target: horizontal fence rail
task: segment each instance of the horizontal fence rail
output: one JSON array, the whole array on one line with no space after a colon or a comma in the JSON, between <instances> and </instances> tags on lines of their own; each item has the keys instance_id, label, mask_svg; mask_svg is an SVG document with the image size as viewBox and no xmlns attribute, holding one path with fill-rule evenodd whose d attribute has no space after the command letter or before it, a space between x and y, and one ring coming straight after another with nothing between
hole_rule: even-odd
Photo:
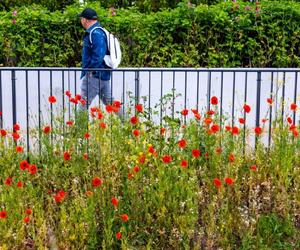
<instances>
[{"instance_id":1,"label":"horizontal fence rail","mask_svg":"<svg viewBox=\"0 0 300 250\"><path fill-rule=\"evenodd\" d=\"M197 109L203 113L211 108L210 100L212 96L219 97L220 124L232 126L238 125L240 117L245 119L244 127L253 129L267 121L262 140L267 147L271 145L272 122L280 116L283 120L289 115L293 120L293 124L299 125L300 119L299 112L290 110L288 104L299 102L299 75L300 69L179 69L175 68L169 69L147 68L125 68L112 71L112 94L115 100L120 100L124 106L123 112L126 112L126 108L131 101L129 92L136 102L142 103L146 109L158 110L149 117L156 123L163 125L163 116L168 115L179 118L181 109ZM44 124L53 124L53 118L60 110L64 110L63 121L67 121L76 115L72 111L70 102L65 95L65 91L69 90L74 95L80 93L80 81L81 68L0 68L0 110L1 114L0 127L11 131L14 124L19 123L24 133L23 139L29 153L37 145L30 138L30 129L41 129ZM162 106L156 106L165 94L171 94L171 109L163 110ZM256 145L256 139L255 135L247 137L244 132L244 144L251 145ZM251 106L251 111L246 117L242 107L246 103ZM48 97L52 95L57 98L57 105L54 106L48 102ZM99 98L96 98L91 105L101 105ZM274 102L271 106L266 100L271 97ZM185 123L193 117L186 116ZM89 71L102 70L104 69L89 69Z\"/></svg>"}]
</instances>

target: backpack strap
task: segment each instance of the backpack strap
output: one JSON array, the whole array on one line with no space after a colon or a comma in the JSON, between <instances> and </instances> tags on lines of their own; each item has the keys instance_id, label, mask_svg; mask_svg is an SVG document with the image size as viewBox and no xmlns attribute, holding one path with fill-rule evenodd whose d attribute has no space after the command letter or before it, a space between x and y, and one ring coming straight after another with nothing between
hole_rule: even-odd
<instances>
[{"instance_id":1,"label":"backpack strap","mask_svg":"<svg viewBox=\"0 0 300 250\"><path fill-rule=\"evenodd\" d=\"M89 36L89 40L92 45L92 34L95 29L101 29L105 34L107 39L108 35L108 33L107 35L108 31L101 27L97 26L95 27L90 31Z\"/></svg>"}]
</instances>

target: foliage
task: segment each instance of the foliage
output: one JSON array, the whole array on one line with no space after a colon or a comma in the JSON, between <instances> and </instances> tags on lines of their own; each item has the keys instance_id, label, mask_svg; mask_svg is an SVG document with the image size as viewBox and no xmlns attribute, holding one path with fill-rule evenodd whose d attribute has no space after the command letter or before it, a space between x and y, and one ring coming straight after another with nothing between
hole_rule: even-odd
<instances>
[{"instance_id":1,"label":"foliage","mask_svg":"<svg viewBox=\"0 0 300 250\"><path fill-rule=\"evenodd\" d=\"M43 123L40 130L33 128L29 131L31 140L39 142L36 147L26 154L24 140L27 132L15 124L14 133L1 129L0 158L0 247L4 249L44 248L77 249L224 249L299 249L299 208L300 183L299 179L300 151L299 128L290 119L284 120L280 117L273 122L272 138L273 143L270 149L265 148L262 138L263 133L268 133L267 122L258 129L245 127L242 123L232 127L228 125L228 117L220 117L219 99L215 96L211 98L211 111L186 110L170 115L173 103L179 96L173 92L163 97L157 107L152 110L132 99L125 116L116 116L120 109L120 103L116 101L103 109L97 106L91 108L89 125L86 112L74 112L67 118L54 97L49 97L51 108L48 114L54 118L51 123ZM71 92L66 93L71 109L85 102L80 95L73 96ZM256 136L258 144L255 150L243 142L249 135ZM161 124L154 123L151 118L156 112L162 112L163 118ZM293 103L288 113L291 118L298 106ZM247 115L245 107L241 112Z\"/></svg>"},{"instance_id":2,"label":"foliage","mask_svg":"<svg viewBox=\"0 0 300 250\"><path fill-rule=\"evenodd\" d=\"M134 9L123 9L111 10L99 9L97 4L90 6L96 9L100 17L101 24L120 37L123 53L122 65L130 67L268 67L299 67L300 63L299 52L300 43L299 36L300 31L299 24L300 19L299 4L295 3L265 2L259 5L244 3L223 3L210 7L202 5L193 8L183 4L172 10L168 10L150 14L142 14ZM16 17L12 12L2 13L0 19L0 44L2 49L0 53L0 63L4 66L79 66L81 59L80 53L83 30L76 15L80 10L79 5L73 5L62 12L50 12L41 6L22 7L18 8Z\"/></svg>"}]
</instances>

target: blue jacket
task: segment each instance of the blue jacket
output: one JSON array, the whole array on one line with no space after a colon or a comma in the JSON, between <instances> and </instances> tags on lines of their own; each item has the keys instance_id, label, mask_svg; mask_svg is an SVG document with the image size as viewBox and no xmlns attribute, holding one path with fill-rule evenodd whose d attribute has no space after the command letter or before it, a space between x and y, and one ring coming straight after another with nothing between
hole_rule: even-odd
<instances>
[{"instance_id":1,"label":"blue jacket","mask_svg":"<svg viewBox=\"0 0 300 250\"><path fill-rule=\"evenodd\" d=\"M100 29L96 29L93 31L91 39L92 39L92 44L90 43L89 38L90 32L94 27L99 26L100 28L100 24L101 23L97 22L95 24L88 28L85 32L83 41L82 58L82 67L83 69L88 68L108 68L104 62L104 57L107 53L107 43L106 34ZM98 78L101 76L101 80L110 80L111 72L109 71L99 71L97 72L93 72L93 75ZM81 79L85 76L88 71L83 70L81 74Z\"/></svg>"}]
</instances>

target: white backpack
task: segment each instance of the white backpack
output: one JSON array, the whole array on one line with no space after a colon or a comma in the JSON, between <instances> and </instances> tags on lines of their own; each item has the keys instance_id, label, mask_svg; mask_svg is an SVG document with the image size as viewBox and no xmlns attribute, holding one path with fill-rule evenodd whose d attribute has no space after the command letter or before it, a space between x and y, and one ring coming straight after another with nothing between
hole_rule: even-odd
<instances>
[{"instance_id":1,"label":"white backpack","mask_svg":"<svg viewBox=\"0 0 300 250\"><path fill-rule=\"evenodd\" d=\"M99 28L100 29L106 34L108 50L110 53L110 55L105 55L104 60L105 64L109 67L113 69L116 69L119 65L121 61L121 49L119 41L116 37L105 29L99 26L92 29L89 36L90 43L92 44L92 33L94 30Z\"/></svg>"}]
</instances>

